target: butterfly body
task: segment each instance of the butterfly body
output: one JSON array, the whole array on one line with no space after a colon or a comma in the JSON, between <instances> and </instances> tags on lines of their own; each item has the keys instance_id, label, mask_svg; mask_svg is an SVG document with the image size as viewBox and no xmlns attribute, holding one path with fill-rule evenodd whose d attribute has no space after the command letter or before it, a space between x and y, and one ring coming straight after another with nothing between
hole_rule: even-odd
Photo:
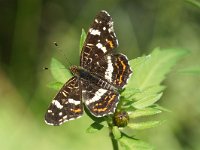
<instances>
[{"instance_id":1,"label":"butterfly body","mask_svg":"<svg viewBox=\"0 0 200 150\"><path fill-rule=\"evenodd\" d=\"M49 107L45 116L45 122L50 125L60 125L65 122L71 120L81 117L83 113L83 103L91 114L97 117L102 117L114 113L116 108L119 101L119 90L123 89L131 75L132 71L128 62L128 58L124 54L118 53L114 53L112 50L118 46L118 41L114 32L112 19L109 14L105 11L101 11L95 18L93 23L89 30L81 53L80 62L80 66L71 66L70 69L74 76L65 83L53 100Z\"/></svg>"},{"instance_id":2,"label":"butterfly body","mask_svg":"<svg viewBox=\"0 0 200 150\"><path fill-rule=\"evenodd\" d=\"M74 66L70 67L70 69L73 75L78 77L81 81L82 80L88 84L95 84L97 86L105 88L103 89L112 90L117 90L117 88L112 85L113 84L107 82L107 81L104 80L99 77L98 76L98 75L93 74L85 69L79 66Z\"/></svg>"}]
</instances>

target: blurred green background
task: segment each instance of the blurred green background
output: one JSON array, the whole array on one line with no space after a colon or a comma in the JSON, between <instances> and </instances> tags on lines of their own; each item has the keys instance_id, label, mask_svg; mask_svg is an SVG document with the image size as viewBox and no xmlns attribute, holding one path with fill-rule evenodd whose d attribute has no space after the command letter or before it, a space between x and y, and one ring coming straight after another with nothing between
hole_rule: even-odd
<instances>
[{"instance_id":1,"label":"blurred green background","mask_svg":"<svg viewBox=\"0 0 200 150\"><path fill-rule=\"evenodd\" d=\"M67 149L72 150L85 149L89 150L112 149L107 129L93 134L88 134L84 131L93 121L86 115L77 120L69 122L59 127L55 127L49 126L44 123L44 115L48 106L56 92L46 87L47 84L53 80L50 72L42 69L49 66L51 58L55 57L68 67L66 56L72 64L79 64L79 41L82 27L87 31L96 13L103 9L108 11L111 15L114 21L115 31L119 40L120 45L117 50L127 55L131 59L135 58L144 54L148 54L154 47L169 48L185 48L190 50L190 55L183 60L177 65L176 70L191 67L198 67L200 63L200 8L182 0L100 0L57 0L1 0L0 3L0 108L0 149L5 150L11 150L16 149L23 150L27 149L58 150ZM160 103L164 107L172 110L172 113L166 113L161 117L167 119L166 123L159 127L138 132L135 136L151 143L158 149L167 150L200 150L200 75L179 73L174 70L168 77L164 84L168 86ZM53 41L56 41L66 57L54 46Z\"/></svg>"}]
</instances>

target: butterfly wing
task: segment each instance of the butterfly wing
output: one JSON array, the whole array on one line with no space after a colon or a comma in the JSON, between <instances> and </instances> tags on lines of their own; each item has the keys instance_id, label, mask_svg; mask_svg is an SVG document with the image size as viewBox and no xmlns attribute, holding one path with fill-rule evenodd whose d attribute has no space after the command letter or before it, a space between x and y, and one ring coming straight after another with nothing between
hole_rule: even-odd
<instances>
[{"instance_id":1,"label":"butterfly wing","mask_svg":"<svg viewBox=\"0 0 200 150\"><path fill-rule=\"evenodd\" d=\"M113 114L114 113L116 108L119 101L119 93L113 90L108 90L100 87L88 81L83 80L82 83L82 88L83 86L82 93L82 98L86 106L89 110L91 114L97 117L101 117L105 116L109 114Z\"/></svg>"},{"instance_id":2,"label":"butterfly wing","mask_svg":"<svg viewBox=\"0 0 200 150\"><path fill-rule=\"evenodd\" d=\"M109 53L115 48L118 46L118 41L114 32L112 19L109 14L105 11L100 11L102 12L98 13L94 20L87 34L87 36L81 53L80 64L81 66L89 71L91 71L91 69L95 62L99 61L102 57Z\"/></svg>"},{"instance_id":3,"label":"butterfly wing","mask_svg":"<svg viewBox=\"0 0 200 150\"><path fill-rule=\"evenodd\" d=\"M118 46L118 41L114 32L112 19L109 14L105 11L101 11L95 18L90 29L89 30L82 50L81 55L81 66L92 73L108 82L117 88L123 88L130 76L132 72L130 67L128 63L128 60L126 56L122 54L114 54L113 55L112 50Z\"/></svg>"},{"instance_id":4,"label":"butterfly wing","mask_svg":"<svg viewBox=\"0 0 200 150\"><path fill-rule=\"evenodd\" d=\"M103 57L100 61L96 62L96 64L92 66L92 73L99 77L100 78L105 80L115 87L116 87L119 89L124 88L124 87L127 83L132 73L132 71L128 62L128 58L124 55L119 53L115 54L109 54Z\"/></svg>"},{"instance_id":5,"label":"butterfly wing","mask_svg":"<svg viewBox=\"0 0 200 150\"><path fill-rule=\"evenodd\" d=\"M60 125L65 122L82 116L83 112L83 107L81 99L81 92L79 79L76 77L72 77L68 82L64 84L64 85L60 90L51 103L45 115L45 122L50 125Z\"/></svg>"}]
</instances>

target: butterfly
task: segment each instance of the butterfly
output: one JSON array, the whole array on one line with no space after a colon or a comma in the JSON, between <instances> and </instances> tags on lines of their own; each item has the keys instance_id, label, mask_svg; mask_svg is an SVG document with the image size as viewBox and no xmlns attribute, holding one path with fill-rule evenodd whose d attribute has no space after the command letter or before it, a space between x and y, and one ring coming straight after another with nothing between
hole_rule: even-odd
<instances>
[{"instance_id":1,"label":"butterfly","mask_svg":"<svg viewBox=\"0 0 200 150\"><path fill-rule=\"evenodd\" d=\"M96 16L87 34L86 39L83 45L80 57L80 66L71 66L70 70L74 76L66 82L54 98L51 103L45 115L45 122L50 125L60 125L67 121L75 119L81 117L83 114L83 106L84 104L91 114L96 117L102 117L114 113L116 108L119 101L119 90L123 89L127 83L129 78L131 77L132 71L128 62L128 58L123 54L119 53L115 53L114 50L118 45L118 41L115 34L113 27L113 22L111 16L105 10L101 10Z\"/></svg>"}]
</instances>

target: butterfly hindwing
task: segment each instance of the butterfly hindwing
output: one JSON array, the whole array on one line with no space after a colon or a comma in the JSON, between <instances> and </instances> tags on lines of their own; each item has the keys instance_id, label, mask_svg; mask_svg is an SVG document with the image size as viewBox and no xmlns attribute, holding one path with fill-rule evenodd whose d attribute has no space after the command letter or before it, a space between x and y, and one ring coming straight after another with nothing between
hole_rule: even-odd
<instances>
[{"instance_id":1,"label":"butterfly hindwing","mask_svg":"<svg viewBox=\"0 0 200 150\"><path fill-rule=\"evenodd\" d=\"M82 83L82 97L85 104L88 109L89 109L90 113L97 117L102 117L109 114L113 114L114 113L116 108L119 101L119 93L113 90L108 90L101 87L95 85L95 84L87 82L83 80Z\"/></svg>"},{"instance_id":2,"label":"butterfly hindwing","mask_svg":"<svg viewBox=\"0 0 200 150\"><path fill-rule=\"evenodd\" d=\"M72 120L81 116L82 116L83 112L83 107L81 99L81 91L79 79L76 77L72 77L61 89L57 95L55 97L49 107L46 113L45 117L45 121L47 124L54 125L59 125L69 120Z\"/></svg>"},{"instance_id":3,"label":"butterfly hindwing","mask_svg":"<svg viewBox=\"0 0 200 150\"><path fill-rule=\"evenodd\" d=\"M118 46L118 41L114 32L112 19L109 14L105 11L101 11L95 18L87 34L86 41L85 39L84 45L82 49L80 61L80 65L84 68L90 71L91 69L91 65L95 62L99 60L104 56L107 54L112 52L112 50Z\"/></svg>"}]
</instances>

